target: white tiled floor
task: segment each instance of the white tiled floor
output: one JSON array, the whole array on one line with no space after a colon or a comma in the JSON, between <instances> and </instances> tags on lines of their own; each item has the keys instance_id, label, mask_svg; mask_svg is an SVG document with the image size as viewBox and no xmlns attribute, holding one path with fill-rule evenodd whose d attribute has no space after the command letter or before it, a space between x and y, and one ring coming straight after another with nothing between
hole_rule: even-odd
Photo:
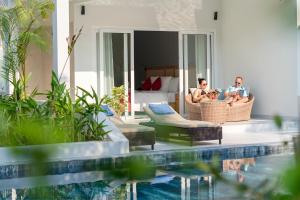
<instances>
[{"instance_id":1,"label":"white tiled floor","mask_svg":"<svg viewBox=\"0 0 300 200\"><path fill-rule=\"evenodd\" d=\"M267 144L282 143L286 141L291 141L293 136L298 135L298 123L294 121L285 121L281 130L277 129L272 120L255 119L245 122L235 122L227 123L223 125L223 138L221 146L244 145L263 144ZM220 146L217 141L212 141L202 142L197 145L192 147L187 145L163 142L157 141L155 145L155 151L166 150L182 149L193 148L205 148L209 147ZM132 151L149 151L151 147L147 146L133 148ZM130 123L136 123L141 122L141 120L135 120ZM144 122L148 120L143 119Z\"/></svg>"}]
</instances>

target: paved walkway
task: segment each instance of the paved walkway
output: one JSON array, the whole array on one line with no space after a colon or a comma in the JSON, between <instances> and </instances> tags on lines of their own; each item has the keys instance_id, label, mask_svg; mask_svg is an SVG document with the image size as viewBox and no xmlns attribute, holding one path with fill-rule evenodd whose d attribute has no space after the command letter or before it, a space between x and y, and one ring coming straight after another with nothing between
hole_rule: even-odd
<instances>
[{"instance_id":1,"label":"paved walkway","mask_svg":"<svg viewBox=\"0 0 300 200\"><path fill-rule=\"evenodd\" d=\"M223 125L223 138L221 146L218 143L218 141L212 141L202 142L192 147L187 145L165 142L157 141L155 145L155 151L166 150L184 149L193 148L199 148L212 147L216 146L221 147L239 145L267 144L281 143L286 142L292 142L292 137L298 135L298 122L294 121L285 121L281 130L276 127L272 120L267 120L255 119L247 122L241 122L227 123ZM151 147L145 146L131 148L131 151L149 151Z\"/></svg>"}]
</instances>

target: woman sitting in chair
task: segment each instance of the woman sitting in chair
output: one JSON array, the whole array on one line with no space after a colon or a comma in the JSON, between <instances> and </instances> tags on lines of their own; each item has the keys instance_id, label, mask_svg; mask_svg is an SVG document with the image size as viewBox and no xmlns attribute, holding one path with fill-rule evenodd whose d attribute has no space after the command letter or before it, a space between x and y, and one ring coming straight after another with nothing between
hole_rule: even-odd
<instances>
[{"instance_id":1,"label":"woman sitting in chair","mask_svg":"<svg viewBox=\"0 0 300 200\"><path fill-rule=\"evenodd\" d=\"M197 89L193 92L192 97L193 97L192 99L193 103L198 103L205 99L207 99L208 88L207 87L207 83L206 79L202 78L199 78L198 81L199 85Z\"/></svg>"}]
</instances>

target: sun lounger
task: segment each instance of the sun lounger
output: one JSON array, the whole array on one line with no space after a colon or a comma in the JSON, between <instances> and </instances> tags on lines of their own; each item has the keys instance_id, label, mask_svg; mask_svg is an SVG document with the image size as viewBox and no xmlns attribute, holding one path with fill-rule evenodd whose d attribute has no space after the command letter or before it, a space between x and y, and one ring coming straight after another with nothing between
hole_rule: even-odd
<instances>
[{"instance_id":1,"label":"sun lounger","mask_svg":"<svg viewBox=\"0 0 300 200\"><path fill-rule=\"evenodd\" d=\"M155 129L152 127L145 126L136 124L129 124L124 122L116 113L113 109L109 108L111 110L112 114L112 115L106 117L117 126L123 134L129 141L129 146L134 146L151 145L151 149L153 150L154 149L155 139Z\"/></svg>"},{"instance_id":2,"label":"sun lounger","mask_svg":"<svg viewBox=\"0 0 300 200\"><path fill-rule=\"evenodd\" d=\"M188 141L192 146L200 141L214 140L218 140L220 145L222 138L222 127L210 122L199 121L195 120L189 120L185 119L177 113L174 109L170 108L173 112L173 114L162 115L156 114L147 106L143 108L145 112L154 122L152 125L154 126L158 137L161 139L171 141L169 140L173 140Z\"/></svg>"}]
</instances>

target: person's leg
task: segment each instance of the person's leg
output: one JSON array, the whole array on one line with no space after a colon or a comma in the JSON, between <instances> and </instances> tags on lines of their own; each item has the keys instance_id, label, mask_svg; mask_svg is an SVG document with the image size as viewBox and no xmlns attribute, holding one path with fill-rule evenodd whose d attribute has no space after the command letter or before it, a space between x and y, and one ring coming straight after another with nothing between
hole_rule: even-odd
<instances>
[{"instance_id":1,"label":"person's leg","mask_svg":"<svg viewBox=\"0 0 300 200\"><path fill-rule=\"evenodd\" d=\"M249 98L248 100L248 97L244 97L246 98L242 98L236 101L236 103L244 103L248 102Z\"/></svg>"}]
</instances>

